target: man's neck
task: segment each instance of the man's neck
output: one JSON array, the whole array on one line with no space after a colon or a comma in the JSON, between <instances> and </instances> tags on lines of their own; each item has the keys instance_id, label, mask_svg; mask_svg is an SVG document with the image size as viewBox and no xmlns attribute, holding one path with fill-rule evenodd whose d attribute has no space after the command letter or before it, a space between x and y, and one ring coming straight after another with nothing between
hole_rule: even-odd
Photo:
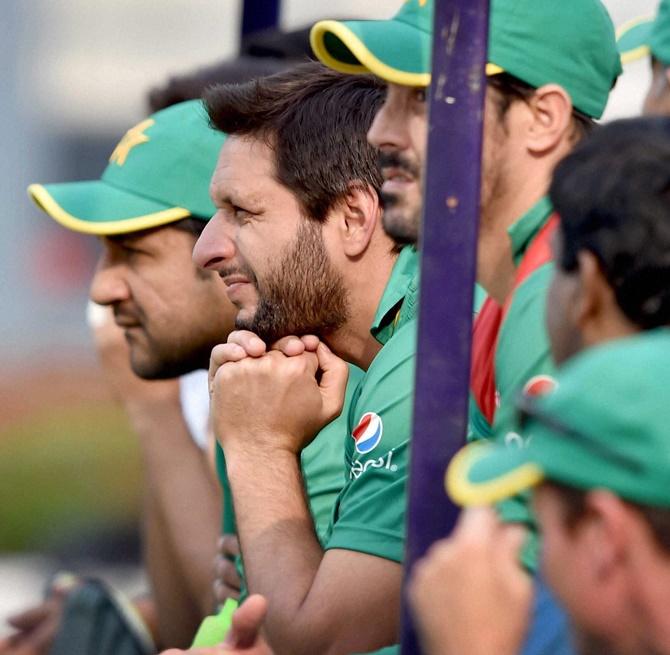
<instances>
[{"instance_id":1,"label":"man's neck","mask_svg":"<svg viewBox=\"0 0 670 655\"><path fill-rule=\"evenodd\" d=\"M491 201L488 207L482 208L482 212L478 242L477 281L493 299L502 305L512 290L516 272L511 241L507 230L546 194L547 179L521 178L521 182L511 187L509 192Z\"/></svg>"},{"instance_id":2,"label":"man's neck","mask_svg":"<svg viewBox=\"0 0 670 655\"><path fill-rule=\"evenodd\" d=\"M386 255L374 261L374 266L369 266L364 270L353 270L348 282L349 292L349 317L345 324L326 338L328 345L338 356L366 371L383 345L372 336L370 330L396 260L396 255Z\"/></svg>"}]
</instances>

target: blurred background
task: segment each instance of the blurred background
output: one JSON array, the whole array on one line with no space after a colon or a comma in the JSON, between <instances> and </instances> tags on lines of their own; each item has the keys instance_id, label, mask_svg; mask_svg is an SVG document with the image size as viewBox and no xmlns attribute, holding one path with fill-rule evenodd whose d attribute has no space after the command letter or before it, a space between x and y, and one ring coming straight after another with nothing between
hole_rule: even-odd
<instances>
[{"instance_id":1,"label":"blurred background","mask_svg":"<svg viewBox=\"0 0 670 655\"><path fill-rule=\"evenodd\" d=\"M143 586L138 566L139 459L133 435L100 376L85 320L87 287L98 253L96 239L66 231L31 205L24 191L30 182L48 183L97 178L105 167L110 152L127 129L149 114L147 92L166 85L171 78L237 55L249 42L241 35L276 23L285 31L308 26L319 18L387 18L401 5L400 0L329 0L328 4L306 0L282 0L276 17L270 0L212 0L3 0L0 27L0 115L4 119L0 137L0 351L0 636L5 630L4 617L40 597L46 576L62 566L103 573L130 592ZM649 79L648 60L631 63L614 91L604 120L638 114ZM605 0L616 25L656 10L656 0Z\"/></svg>"}]
</instances>

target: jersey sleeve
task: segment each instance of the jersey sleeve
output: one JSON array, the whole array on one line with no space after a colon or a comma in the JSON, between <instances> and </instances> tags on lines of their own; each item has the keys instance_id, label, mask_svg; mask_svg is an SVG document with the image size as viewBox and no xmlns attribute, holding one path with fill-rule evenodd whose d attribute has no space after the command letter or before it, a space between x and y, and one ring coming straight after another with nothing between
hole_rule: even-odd
<instances>
[{"instance_id":1,"label":"jersey sleeve","mask_svg":"<svg viewBox=\"0 0 670 655\"><path fill-rule=\"evenodd\" d=\"M332 528L325 547L358 551L398 562L403 560L405 537L406 486L408 473L414 378L416 331L415 320L402 326L376 357L362 382L349 414L349 432L345 445L345 485L336 504Z\"/></svg>"}]
</instances>

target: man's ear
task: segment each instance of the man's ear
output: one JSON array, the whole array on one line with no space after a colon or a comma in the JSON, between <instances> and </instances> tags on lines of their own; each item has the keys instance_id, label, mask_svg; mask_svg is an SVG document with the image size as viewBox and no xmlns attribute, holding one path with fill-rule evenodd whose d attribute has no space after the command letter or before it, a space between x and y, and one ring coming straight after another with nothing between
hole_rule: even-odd
<instances>
[{"instance_id":1,"label":"man's ear","mask_svg":"<svg viewBox=\"0 0 670 655\"><path fill-rule=\"evenodd\" d=\"M605 490L595 490L588 493L585 500L585 508L589 523L584 526L591 533L583 535L588 541L590 555L594 572L597 578L601 580L610 580L623 572L621 568L627 561L632 536L631 531L635 530L629 508L612 492Z\"/></svg>"},{"instance_id":2,"label":"man's ear","mask_svg":"<svg viewBox=\"0 0 670 655\"><path fill-rule=\"evenodd\" d=\"M344 195L335 210L338 216L338 229L344 252L348 257L356 257L362 254L368 248L381 214L381 207L377 193L368 185L358 182L352 182Z\"/></svg>"},{"instance_id":3,"label":"man's ear","mask_svg":"<svg viewBox=\"0 0 670 655\"><path fill-rule=\"evenodd\" d=\"M608 314L608 309L616 302L613 291L603 273L600 265L594 254L590 251L582 250L577 254L579 283L577 296L575 300L576 323L580 330L586 338L586 342L589 343L588 336L589 332L600 327Z\"/></svg>"},{"instance_id":4,"label":"man's ear","mask_svg":"<svg viewBox=\"0 0 670 655\"><path fill-rule=\"evenodd\" d=\"M532 115L532 119L528 124L528 128L526 132L526 141L528 149L531 153L538 155L554 150L569 136L571 130L572 112L572 105L570 97L562 87L556 84L547 84L537 89L528 102L528 106Z\"/></svg>"}]
</instances>

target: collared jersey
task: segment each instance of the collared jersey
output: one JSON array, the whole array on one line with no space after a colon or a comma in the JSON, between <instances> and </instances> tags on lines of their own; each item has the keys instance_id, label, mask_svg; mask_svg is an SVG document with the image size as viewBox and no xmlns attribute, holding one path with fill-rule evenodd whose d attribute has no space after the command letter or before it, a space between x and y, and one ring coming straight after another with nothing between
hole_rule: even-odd
<instances>
[{"instance_id":1,"label":"collared jersey","mask_svg":"<svg viewBox=\"0 0 670 655\"><path fill-rule=\"evenodd\" d=\"M363 375L362 371L354 366L350 365L344 405L341 415L323 428L315 438L301 453L301 466L310 508L318 538L323 545L330 521L334 504L338 495L343 487L345 480L342 468L342 435L347 428L350 404L354 393ZM217 472L223 491L224 506L223 519L223 533L236 533L232 496L226 470L223 451L217 443ZM236 563L242 581L241 600L246 596L246 586L242 559L238 556Z\"/></svg>"},{"instance_id":2,"label":"collared jersey","mask_svg":"<svg viewBox=\"0 0 670 655\"><path fill-rule=\"evenodd\" d=\"M548 260L531 272L514 290L506 302L506 312L498 331L494 362L496 401L493 425L485 418L485 413L471 393L470 400L469 439L493 438L510 440L515 422L515 401L519 394L536 380L543 380L553 377L555 369L550 350L550 345L545 325L546 295L553 273L554 263ZM544 197L508 229L515 263L518 267L531 246L550 220L554 211L548 198ZM500 505L499 509L504 520L512 522L525 522L532 526L533 521L526 497L518 497ZM524 551L523 562L533 570L537 564L536 544L534 539Z\"/></svg>"},{"instance_id":3,"label":"collared jersey","mask_svg":"<svg viewBox=\"0 0 670 655\"><path fill-rule=\"evenodd\" d=\"M371 332L383 346L371 364L354 393L348 417L348 430L345 439L345 484L335 504L332 521L325 545L326 549L338 548L362 552L398 562L403 560L405 536L406 483L408 475L409 443L411 430L416 342L416 318L418 307L418 256L413 246L401 250L377 310Z\"/></svg>"}]
</instances>

